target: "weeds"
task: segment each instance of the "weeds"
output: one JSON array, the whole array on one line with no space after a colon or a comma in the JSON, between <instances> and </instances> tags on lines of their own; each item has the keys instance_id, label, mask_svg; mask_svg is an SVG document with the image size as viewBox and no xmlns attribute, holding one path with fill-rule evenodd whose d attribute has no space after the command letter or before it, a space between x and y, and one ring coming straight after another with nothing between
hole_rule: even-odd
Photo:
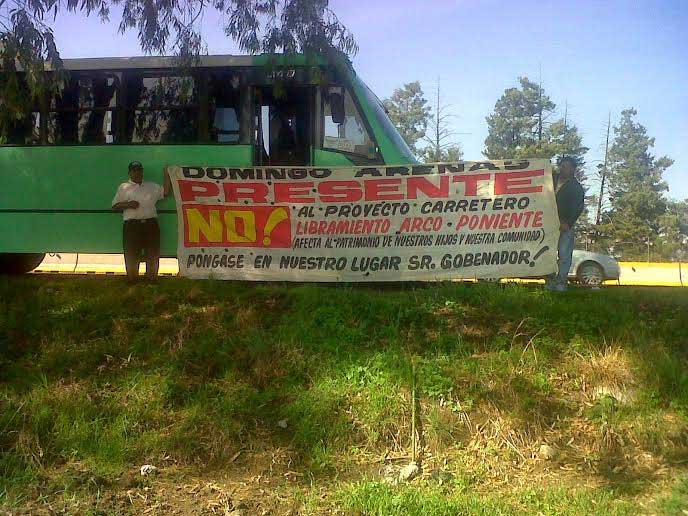
<instances>
[{"instance_id":1,"label":"weeds","mask_svg":"<svg viewBox=\"0 0 688 516\"><path fill-rule=\"evenodd\" d=\"M62 508L67 512L142 512L155 503L181 504L192 512L206 505L188 501L209 492L207 503L240 507L226 492L244 493L247 511L283 506L284 491L303 513L333 510L365 514L625 513L641 502L651 511L682 509L686 481L675 483L686 470L688 451L688 294L681 290L611 289L599 292L573 291L562 297L519 285L340 286L257 284L172 280L130 288L117 278L28 278L0 280L0 507ZM383 483L376 467L410 458L411 410L410 357L416 357L424 474L407 487ZM190 477L207 479L208 486L221 477L235 487L187 492L183 487ZM158 464L163 477L142 483L136 472L142 463ZM551 443L559 452L552 460L537 456L540 444ZM260 492L266 482L276 495L268 502ZM433 478L453 478L439 485Z\"/></svg>"}]
</instances>

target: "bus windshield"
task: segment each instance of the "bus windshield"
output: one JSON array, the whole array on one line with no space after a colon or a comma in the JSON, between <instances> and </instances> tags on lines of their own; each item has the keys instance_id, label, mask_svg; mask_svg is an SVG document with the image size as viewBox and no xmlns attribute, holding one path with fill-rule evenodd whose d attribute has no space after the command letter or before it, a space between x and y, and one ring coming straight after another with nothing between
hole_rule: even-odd
<instances>
[{"instance_id":1,"label":"bus windshield","mask_svg":"<svg viewBox=\"0 0 688 516\"><path fill-rule=\"evenodd\" d=\"M381 101L363 81L357 75L352 79L360 85L368 103L373 110L376 119L379 123L385 134L392 142L396 146L400 153L412 163L416 163L417 160L410 149L407 144L400 135L389 118Z\"/></svg>"}]
</instances>

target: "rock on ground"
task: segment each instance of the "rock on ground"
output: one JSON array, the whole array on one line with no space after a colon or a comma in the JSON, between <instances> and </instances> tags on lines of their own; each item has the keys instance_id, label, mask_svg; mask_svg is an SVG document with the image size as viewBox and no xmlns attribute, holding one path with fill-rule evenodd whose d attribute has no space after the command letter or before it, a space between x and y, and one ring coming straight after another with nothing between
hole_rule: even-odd
<instances>
[{"instance_id":1,"label":"rock on ground","mask_svg":"<svg viewBox=\"0 0 688 516\"><path fill-rule=\"evenodd\" d=\"M409 481L416 477L420 472L420 468L415 462L411 462L411 463L401 469L399 473L399 480L403 482Z\"/></svg>"}]
</instances>

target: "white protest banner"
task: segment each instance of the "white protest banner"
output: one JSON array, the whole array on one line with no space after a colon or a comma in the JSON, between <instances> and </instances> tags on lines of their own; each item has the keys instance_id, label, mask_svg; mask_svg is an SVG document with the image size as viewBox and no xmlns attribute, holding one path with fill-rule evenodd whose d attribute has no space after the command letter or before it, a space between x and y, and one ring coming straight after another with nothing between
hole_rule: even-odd
<instances>
[{"instance_id":1,"label":"white protest banner","mask_svg":"<svg viewBox=\"0 0 688 516\"><path fill-rule=\"evenodd\" d=\"M537 277L555 272L559 228L550 161L542 159L510 161L459 162L421 165L345 168L237 168L218 166L169 166L178 212L178 255L180 275L196 278L297 281L427 281L468 278Z\"/></svg>"}]
</instances>

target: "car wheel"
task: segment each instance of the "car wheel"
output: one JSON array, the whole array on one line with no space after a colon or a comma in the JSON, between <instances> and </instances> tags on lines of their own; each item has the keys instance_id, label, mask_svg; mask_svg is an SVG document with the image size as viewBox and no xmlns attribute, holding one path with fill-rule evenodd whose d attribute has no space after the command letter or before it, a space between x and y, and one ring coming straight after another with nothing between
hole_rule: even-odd
<instances>
[{"instance_id":1,"label":"car wheel","mask_svg":"<svg viewBox=\"0 0 688 516\"><path fill-rule=\"evenodd\" d=\"M604 272L601 266L595 262L587 261L580 265L577 272L577 276L580 283L585 286L592 287L597 287L601 286L604 280Z\"/></svg>"}]
</instances>

